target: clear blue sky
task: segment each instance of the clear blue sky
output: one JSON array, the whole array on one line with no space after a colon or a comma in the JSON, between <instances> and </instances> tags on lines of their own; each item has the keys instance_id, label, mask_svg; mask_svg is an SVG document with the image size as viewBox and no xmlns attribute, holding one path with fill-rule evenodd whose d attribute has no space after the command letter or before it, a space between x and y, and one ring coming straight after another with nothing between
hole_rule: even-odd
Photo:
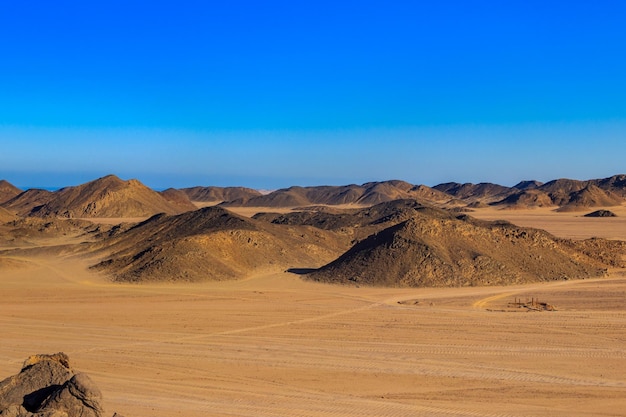
<instances>
[{"instance_id":1,"label":"clear blue sky","mask_svg":"<svg viewBox=\"0 0 626 417\"><path fill-rule=\"evenodd\" d=\"M419 184L490 181L510 186L523 179L598 178L626 172L626 2L618 1L270 1L4 1L0 7L0 176L21 187L75 185L113 172L124 179L135 178L156 188L202 185L240 185L261 188L302 185L359 183L372 180L400 179Z\"/></svg>"}]
</instances>

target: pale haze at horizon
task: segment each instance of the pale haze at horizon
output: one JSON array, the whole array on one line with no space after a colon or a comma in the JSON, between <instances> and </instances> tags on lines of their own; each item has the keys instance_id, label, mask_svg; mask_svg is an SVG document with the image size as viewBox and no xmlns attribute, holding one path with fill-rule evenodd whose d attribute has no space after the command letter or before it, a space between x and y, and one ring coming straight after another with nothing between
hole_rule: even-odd
<instances>
[{"instance_id":1,"label":"pale haze at horizon","mask_svg":"<svg viewBox=\"0 0 626 417\"><path fill-rule=\"evenodd\" d=\"M622 26L626 6L614 1L595 5L578 2L510 2L505 5L495 2L364 2L230 2L219 5L206 2L147 3L108 2L100 5L66 2L26 6L18 4L7 6L0 16L0 60L0 177L20 187L77 185L108 174L137 179L155 188L188 187L196 185L241 186L270 189L294 185L335 185L397 179L430 186L445 182L493 182L510 186L522 180L591 179L623 173L626 150L626 59L621 52L626 39Z\"/></svg>"}]
</instances>

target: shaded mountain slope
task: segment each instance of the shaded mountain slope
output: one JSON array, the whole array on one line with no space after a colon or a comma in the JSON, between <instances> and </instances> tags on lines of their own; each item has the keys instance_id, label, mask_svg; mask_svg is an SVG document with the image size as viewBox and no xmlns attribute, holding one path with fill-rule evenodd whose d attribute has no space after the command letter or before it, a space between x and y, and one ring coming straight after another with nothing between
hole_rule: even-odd
<instances>
[{"instance_id":1,"label":"shaded mountain slope","mask_svg":"<svg viewBox=\"0 0 626 417\"><path fill-rule=\"evenodd\" d=\"M535 189L543 185L543 183L535 180L524 180L513 186L513 188L520 190L524 190Z\"/></svg>"},{"instance_id":2,"label":"shaded mountain slope","mask_svg":"<svg viewBox=\"0 0 626 417\"><path fill-rule=\"evenodd\" d=\"M602 179L590 180L590 184L591 183L604 190L609 191L622 197L622 198L626 198L626 175L622 174L614 175L614 176Z\"/></svg>"},{"instance_id":3,"label":"shaded mountain slope","mask_svg":"<svg viewBox=\"0 0 626 417\"><path fill-rule=\"evenodd\" d=\"M16 220L17 216L12 212L2 207L0 207L0 224L9 222L15 220Z\"/></svg>"},{"instance_id":4,"label":"shaded mountain slope","mask_svg":"<svg viewBox=\"0 0 626 417\"><path fill-rule=\"evenodd\" d=\"M67 187L52 193L51 198L41 206L33 208L29 214L34 216L43 217L87 218L106 217L144 217L163 212L172 214L183 212L192 208L188 205L166 200L163 196L136 180L123 181L112 174L78 186Z\"/></svg>"},{"instance_id":5,"label":"shaded mountain slope","mask_svg":"<svg viewBox=\"0 0 626 417\"><path fill-rule=\"evenodd\" d=\"M448 195L423 185L417 186L398 180L372 182L361 185L298 187L298 186L277 190L269 194L254 197L246 201L242 200L227 201L222 205L227 206L274 207L295 207L311 205L342 205L346 204L361 205L372 205L398 199L426 199L434 203L447 203L455 199Z\"/></svg>"},{"instance_id":6,"label":"shaded mountain slope","mask_svg":"<svg viewBox=\"0 0 626 417\"><path fill-rule=\"evenodd\" d=\"M35 209L42 206L53 198L53 193L49 191L41 189L29 189L1 204L1 206L22 216L27 216Z\"/></svg>"},{"instance_id":7,"label":"shaded mountain slope","mask_svg":"<svg viewBox=\"0 0 626 417\"><path fill-rule=\"evenodd\" d=\"M307 196L308 190L304 187L294 186L285 189L281 189L265 195L261 195L247 199L240 198L222 203L223 206L237 206L260 207L286 207L305 206L313 203Z\"/></svg>"},{"instance_id":8,"label":"shaded mountain slope","mask_svg":"<svg viewBox=\"0 0 626 417\"><path fill-rule=\"evenodd\" d=\"M607 207L619 205L625 202L624 195L626 195L626 176L614 176L609 178L598 180L581 181L568 179L557 179L541 185L533 181L522 182L514 187L521 190L514 193L501 200L493 202L490 204L511 208L524 208L558 206L558 211L577 211L592 207Z\"/></svg>"},{"instance_id":9,"label":"shaded mountain slope","mask_svg":"<svg viewBox=\"0 0 626 417\"><path fill-rule=\"evenodd\" d=\"M28 248L40 246L57 245L73 240L75 241L92 240L92 235L105 228L110 228L111 226L100 226L88 221L76 219L44 219L33 217L18 217L10 221L0 225L0 247L9 248Z\"/></svg>"},{"instance_id":10,"label":"shaded mountain slope","mask_svg":"<svg viewBox=\"0 0 626 417\"><path fill-rule=\"evenodd\" d=\"M558 211L562 212L569 211L577 211L584 210L591 207L606 207L617 206L623 203L625 199L610 191L606 191L593 184L589 184L582 189L571 193L568 197L567 202L559 207Z\"/></svg>"},{"instance_id":11,"label":"shaded mountain slope","mask_svg":"<svg viewBox=\"0 0 626 417\"><path fill-rule=\"evenodd\" d=\"M290 267L316 267L333 259L348 248L349 240L332 233L304 226L296 227L276 225L239 216L219 207L208 207L203 209L174 216L162 214L153 217L124 232L91 246L91 250L110 254L94 268L110 273L116 281L196 281L233 279L242 278L250 274L268 270L283 270Z\"/></svg>"},{"instance_id":12,"label":"shaded mountain slope","mask_svg":"<svg viewBox=\"0 0 626 417\"><path fill-rule=\"evenodd\" d=\"M5 202L18 195L24 191L16 187L5 180L0 180L0 204Z\"/></svg>"},{"instance_id":13,"label":"shaded mountain slope","mask_svg":"<svg viewBox=\"0 0 626 417\"><path fill-rule=\"evenodd\" d=\"M590 247L587 254L570 242L557 239L543 231L515 226L505 222L481 222L466 216L445 219L418 215L397 225L388 228L358 243L335 261L307 275L312 280L334 283L352 283L379 286L419 287L430 286L495 285L574 278L584 278L604 275L607 264L589 256L597 251ZM614 249L623 255L626 249L623 242L603 241L610 245L617 245Z\"/></svg>"},{"instance_id":14,"label":"shaded mountain slope","mask_svg":"<svg viewBox=\"0 0 626 417\"><path fill-rule=\"evenodd\" d=\"M588 181L582 181L567 179L556 179L548 182L537 188L541 191L547 194L551 199L554 205L558 206L562 206L568 203L570 199L570 195L583 189L588 185Z\"/></svg>"},{"instance_id":15,"label":"shaded mountain slope","mask_svg":"<svg viewBox=\"0 0 626 417\"><path fill-rule=\"evenodd\" d=\"M510 195L501 201L490 203L494 206L501 206L506 208L515 209L519 208L519 209L539 207L550 207L554 206L553 202L549 195L542 191L534 188L528 188Z\"/></svg>"},{"instance_id":16,"label":"shaded mountain slope","mask_svg":"<svg viewBox=\"0 0 626 417\"><path fill-rule=\"evenodd\" d=\"M167 201L186 211L192 211L197 209L197 208L190 199L187 194L180 190L172 188L167 189L158 193Z\"/></svg>"},{"instance_id":17,"label":"shaded mountain slope","mask_svg":"<svg viewBox=\"0 0 626 417\"><path fill-rule=\"evenodd\" d=\"M516 191L515 189L491 183L481 183L477 184L467 183L462 184L453 182L436 185L433 188L444 193L451 195L468 203L479 201L487 203L505 198L507 196Z\"/></svg>"},{"instance_id":18,"label":"shaded mountain slope","mask_svg":"<svg viewBox=\"0 0 626 417\"><path fill-rule=\"evenodd\" d=\"M308 210L284 214L272 213L259 213L252 218L282 225L301 225L311 226L325 230L334 230L350 236L354 239L360 240L384 228L408 219L419 213L435 217L446 218L453 217L453 214L445 210L422 204L415 200L407 199L380 203L373 206L359 209L336 210L330 213L327 209L319 210Z\"/></svg>"},{"instance_id":19,"label":"shaded mountain slope","mask_svg":"<svg viewBox=\"0 0 626 417\"><path fill-rule=\"evenodd\" d=\"M237 200L244 202L254 197L258 197L263 194L258 191L253 189L242 187L206 187L198 186L196 187L184 188L180 190L186 194L191 201L206 202L219 202Z\"/></svg>"}]
</instances>

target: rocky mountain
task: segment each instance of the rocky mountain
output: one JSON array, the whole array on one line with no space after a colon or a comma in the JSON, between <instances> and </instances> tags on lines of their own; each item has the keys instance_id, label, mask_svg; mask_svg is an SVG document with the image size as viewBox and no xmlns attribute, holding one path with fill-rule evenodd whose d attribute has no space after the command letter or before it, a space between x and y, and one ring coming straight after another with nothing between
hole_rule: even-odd
<instances>
[{"instance_id":1,"label":"rocky mountain","mask_svg":"<svg viewBox=\"0 0 626 417\"><path fill-rule=\"evenodd\" d=\"M526 208L545 207L551 207L555 205L548 194L536 188L526 188L526 189L516 192L503 199L503 200L492 203L493 206L499 206L505 208L514 209L518 208L522 209Z\"/></svg>"},{"instance_id":2,"label":"rocky mountain","mask_svg":"<svg viewBox=\"0 0 626 417\"><path fill-rule=\"evenodd\" d=\"M42 206L52 198L53 193L49 191L41 189L29 189L10 199L1 204L0 205L8 210L16 213L21 216L27 216L35 209Z\"/></svg>"},{"instance_id":3,"label":"rocky mountain","mask_svg":"<svg viewBox=\"0 0 626 417\"><path fill-rule=\"evenodd\" d=\"M580 190L570 193L565 204L561 204L558 211L562 212L567 211L580 211L592 207L609 207L621 205L624 201L624 199L611 191L606 191L591 183L590 183Z\"/></svg>"},{"instance_id":4,"label":"rocky mountain","mask_svg":"<svg viewBox=\"0 0 626 417\"><path fill-rule=\"evenodd\" d=\"M492 183L481 183L477 184L467 183L462 184L454 182L436 185L433 189L446 193L466 202L469 203L480 201L484 203L500 200L518 190Z\"/></svg>"},{"instance_id":5,"label":"rocky mountain","mask_svg":"<svg viewBox=\"0 0 626 417\"><path fill-rule=\"evenodd\" d=\"M344 234L348 234L354 239L362 239L384 228L408 219L419 213L426 213L436 216L451 216L452 214L446 211L426 204L422 204L412 199L404 199L390 201L359 209L330 210L324 206L317 210L310 210L298 211L284 214L272 213L258 213L252 218L282 225L310 226L326 230L339 231Z\"/></svg>"},{"instance_id":6,"label":"rocky mountain","mask_svg":"<svg viewBox=\"0 0 626 417\"><path fill-rule=\"evenodd\" d=\"M544 184L543 183L535 180L524 180L513 186L513 188L520 190L536 189L537 188Z\"/></svg>"},{"instance_id":7,"label":"rocky mountain","mask_svg":"<svg viewBox=\"0 0 626 417\"><path fill-rule=\"evenodd\" d=\"M241 201L243 204L253 197L258 197L263 196L261 192L249 188L241 187L216 187L212 186L206 187L198 186L196 187L184 188L180 190L186 194L191 201L204 202L213 202L217 203L227 201Z\"/></svg>"},{"instance_id":8,"label":"rocky mountain","mask_svg":"<svg viewBox=\"0 0 626 417\"><path fill-rule=\"evenodd\" d=\"M569 203L570 195L583 189L587 186L588 182L568 179L556 179L548 182L537 188L548 195L555 206L561 206Z\"/></svg>"},{"instance_id":9,"label":"rocky mountain","mask_svg":"<svg viewBox=\"0 0 626 417\"><path fill-rule=\"evenodd\" d=\"M614 175L614 176L602 179L590 180L590 183L606 191L609 191L622 197L622 198L626 198L626 175L622 174L618 175Z\"/></svg>"},{"instance_id":10,"label":"rocky mountain","mask_svg":"<svg viewBox=\"0 0 626 417\"><path fill-rule=\"evenodd\" d=\"M605 272L608 264L624 265L622 257L626 252L626 242L603 241L601 249L593 244L575 243L555 238L546 232L534 229L518 227L506 222L482 222L467 216L452 217L429 213L420 214L372 235L358 243L336 260L308 274L308 278L323 282L349 284L399 287L494 285L602 276ZM597 255L608 251L615 254L614 258L601 260Z\"/></svg>"},{"instance_id":11,"label":"rocky mountain","mask_svg":"<svg viewBox=\"0 0 626 417\"><path fill-rule=\"evenodd\" d=\"M306 226L282 226L239 216L219 207L208 207L202 209L173 216L163 214L157 215L127 230L104 239L100 242L91 246L91 250L105 254L104 260L93 267L113 276L116 281L138 282L147 280L166 281L195 281L236 279L261 271L271 270L275 271L297 266L316 267L333 259L348 248L350 237Z\"/></svg>"},{"instance_id":12,"label":"rocky mountain","mask_svg":"<svg viewBox=\"0 0 626 417\"><path fill-rule=\"evenodd\" d=\"M557 179L544 184L533 181L526 181L520 183L513 188L519 190L500 200L491 202L491 205L509 208L558 207L558 211L578 211L593 207L608 207L620 205L625 202L626 190L626 176L620 175L604 179L583 181L567 179Z\"/></svg>"},{"instance_id":13,"label":"rocky mountain","mask_svg":"<svg viewBox=\"0 0 626 417\"><path fill-rule=\"evenodd\" d=\"M173 214L195 209L195 206L179 201L168 200L160 194L136 180L124 181L112 174L78 186L66 187L48 195L47 201L40 205L32 208L28 215L40 217L87 218L105 217L114 218L145 217L160 213L166 213Z\"/></svg>"},{"instance_id":14,"label":"rocky mountain","mask_svg":"<svg viewBox=\"0 0 626 417\"><path fill-rule=\"evenodd\" d=\"M6 223L11 221L16 220L17 216L15 214L8 210L2 207L0 207L0 224Z\"/></svg>"},{"instance_id":15,"label":"rocky mountain","mask_svg":"<svg viewBox=\"0 0 626 417\"><path fill-rule=\"evenodd\" d=\"M427 200L434 204L443 204L455 202L453 197L439 191L423 185L413 185L403 181L393 180L380 182L371 182L360 185L300 187L296 186L277 190L271 193L251 198L246 201L241 200L227 201L222 205L226 206L275 207L297 207L313 205L371 205L399 199L410 199Z\"/></svg>"},{"instance_id":16,"label":"rocky mountain","mask_svg":"<svg viewBox=\"0 0 626 417\"><path fill-rule=\"evenodd\" d=\"M164 199L182 209L185 211L191 211L197 209L197 208L190 199L188 195L181 190L170 188L158 193L164 198Z\"/></svg>"},{"instance_id":17,"label":"rocky mountain","mask_svg":"<svg viewBox=\"0 0 626 417\"><path fill-rule=\"evenodd\" d=\"M0 180L0 204L1 204L13 198L22 193L22 190L14 186L5 180Z\"/></svg>"}]
</instances>

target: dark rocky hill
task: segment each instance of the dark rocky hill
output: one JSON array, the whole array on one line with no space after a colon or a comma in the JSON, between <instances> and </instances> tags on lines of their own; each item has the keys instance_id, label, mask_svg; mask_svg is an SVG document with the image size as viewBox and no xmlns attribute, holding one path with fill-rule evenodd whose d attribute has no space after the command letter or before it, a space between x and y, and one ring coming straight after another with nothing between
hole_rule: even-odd
<instances>
[{"instance_id":1,"label":"dark rocky hill","mask_svg":"<svg viewBox=\"0 0 626 417\"><path fill-rule=\"evenodd\" d=\"M37 209L50 201L53 197L53 193L49 191L41 189L29 189L6 201L0 205L8 210L16 213L21 216L28 216L32 211Z\"/></svg>"},{"instance_id":2,"label":"dark rocky hill","mask_svg":"<svg viewBox=\"0 0 626 417\"><path fill-rule=\"evenodd\" d=\"M456 218L442 218L429 215L417 215L412 218L372 235L358 243L336 260L307 275L310 279L332 283L403 287L486 285L495 285L602 276L606 272L608 263L593 255L608 249L599 249L555 238L546 232L534 229L518 227L506 222L488 222L478 221L468 216L460 216ZM618 256L610 259L615 264L623 264L621 257L626 251L624 242L605 241Z\"/></svg>"},{"instance_id":3,"label":"dark rocky hill","mask_svg":"<svg viewBox=\"0 0 626 417\"><path fill-rule=\"evenodd\" d=\"M586 185L582 190L571 192L567 201L567 202L559 207L558 211L579 211L587 209L591 207L607 207L618 206L624 202L624 199L610 191L606 191L591 183Z\"/></svg>"},{"instance_id":4,"label":"dark rocky hill","mask_svg":"<svg viewBox=\"0 0 626 417\"><path fill-rule=\"evenodd\" d=\"M163 214L157 215L131 228L91 246L91 250L104 254L104 260L94 267L113 276L116 281L202 281L236 279L263 271L275 271L299 266L316 267L333 259L348 248L349 237L306 226L282 226L239 216L219 207L208 207L195 211L172 216Z\"/></svg>"},{"instance_id":5,"label":"dark rocky hill","mask_svg":"<svg viewBox=\"0 0 626 417\"><path fill-rule=\"evenodd\" d=\"M245 202L254 197L262 196L262 193L253 189L242 187L216 187L212 186L206 187L198 186L196 187L184 188L180 190L186 194L191 201L204 202L210 202L217 203L227 201L239 200Z\"/></svg>"},{"instance_id":6,"label":"dark rocky hill","mask_svg":"<svg viewBox=\"0 0 626 417\"><path fill-rule=\"evenodd\" d=\"M460 183L451 182L438 185L432 188L451 195L468 203L479 201L487 203L503 199L517 190L496 184L490 183L481 183L477 184L467 183L462 184Z\"/></svg>"},{"instance_id":7,"label":"dark rocky hill","mask_svg":"<svg viewBox=\"0 0 626 417\"><path fill-rule=\"evenodd\" d=\"M427 200L432 203L443 204L453 202L453 197L439 191L423 185L416 186L403 181L391 180L392 181L374 182L366 183L362 185L330 186L300 187L296 186L277 190L269 194L255 197L246 201L242 200L228 201L222 205L227 206L276 207L294 207L312 205L344 205L348 204L366 206L399 199L410 199Z\"/></svg>"}]
</instances>

